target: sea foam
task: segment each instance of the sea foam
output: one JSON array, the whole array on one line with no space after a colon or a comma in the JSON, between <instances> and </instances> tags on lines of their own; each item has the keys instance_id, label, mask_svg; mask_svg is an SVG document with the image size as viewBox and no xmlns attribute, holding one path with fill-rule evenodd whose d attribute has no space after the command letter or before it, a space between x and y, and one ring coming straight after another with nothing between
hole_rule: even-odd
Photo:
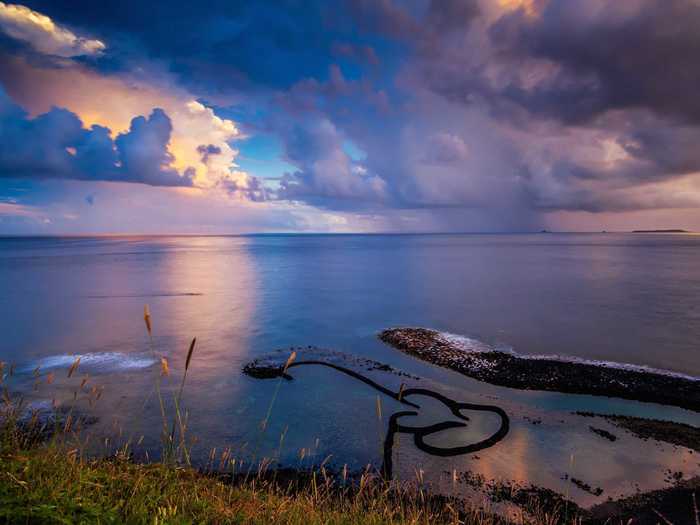
<instances>
[{"instance_id":1,"label":"sea foam","mask_svg":"<svg viewBox=\"0 0 700 525\"><path fill-rule=\"evenodd\" d=\"M505 353L521 359L532 360L546 360L588 365L614 369L627 370L642 373L661 375L694 381L700 381L700 377L690 375L678 372L642 365L602 360L596 360L557 354L548 355L542 354L522 354L515 351L512 347L505 345L497 345L493 346L479 340L460 335L447 332L439 332L440 337L448 344L466 353L481 353L494 352Z\"/></svg>"},{"instance_id":2,"label":"sea foam","mask_svg":"<svg viewBox=\"0 0 700 525\"><path fill-rule=\"evenodd\" d=\"M37 366L41 370L49 370L59 368L68 368L74 363L76 359L80 358L80 369L96 372L126 371L147 368L155 364L156 360L149 356L134 354L128 354L117 352L104 352L100 353L90 353L69 355L65 354L49 356L39 359L30 366L26 367L24 371L34 370Z\"/></svg>"}]
</instances>

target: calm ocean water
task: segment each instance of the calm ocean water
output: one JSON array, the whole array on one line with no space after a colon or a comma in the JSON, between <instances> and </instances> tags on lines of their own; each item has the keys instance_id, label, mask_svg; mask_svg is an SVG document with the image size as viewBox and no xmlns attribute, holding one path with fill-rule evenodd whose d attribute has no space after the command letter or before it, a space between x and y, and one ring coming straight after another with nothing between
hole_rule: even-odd
<instances>
[{"instance_id":1,"label":"calm ocean water","mask_svg":"<svg viewBox=\"0 0 700 525\"><path fill-rule=\"evenodd\" d=\"M185 394L192 429L199 433L203 447L247 444L248 448L277 454L282 463L295 464L301 448L313 449L315 459L330 454L356 468L378 460L382 429L374 410L376 394L329 370L298 369L293 382L284 382L273 408L270 427L262 437L258 425L268 408L278 382L254 380L241 374L241 367L250 360L278 348L312 344L380 360L424 378L423 383L457 396L491 396L526 412L565 412L584 407L666 417L698 423L696 416L679 410L602 398L516 391L485 385L404 356L375 340L378 330L397 325L424 326L463 335L527 354L554 354L638 364L700 376L700 236L637 234L537 234L533 235L344 235L220 237L16 238L0 238L0 360L16 363L19 374L15 388L38 400L57 396L45 383L34 392L30 370L40 364L45 370L69 367L76 353L84 356L80 371L105 390L100 414L125 432L146 434L145 447L157 440L157 412L152 402L153 369L142 316L147 303L153 316L155 350L167 356L178 375L191 337L199 341ZM567 458L566 435L545 438L523 425L520 453L523 466L540 461L553 440L560 440L562 458ZM75 387L65 377L50 386L68 398ZM399 378L387 376L386 382L397 387ZM507 475L533 478L534 472ZM494 455L493 466L507 461ZM512 436L521 435L516 424Z\"/></svg>"}]
</instances>

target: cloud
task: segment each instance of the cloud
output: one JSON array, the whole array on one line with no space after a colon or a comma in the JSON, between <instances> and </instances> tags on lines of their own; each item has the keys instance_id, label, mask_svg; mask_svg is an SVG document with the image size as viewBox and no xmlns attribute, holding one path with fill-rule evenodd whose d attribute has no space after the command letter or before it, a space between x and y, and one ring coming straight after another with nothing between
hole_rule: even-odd
<instances>
[{"instance_id":1,"label":"cloud","mask_svg":"<svg viewBox=\"0 0 700 525\"><path fill-rule=\"evenodd\" d=\"M466 159L468 153L468 149L462 138L458 136L443 132L439 132L428 137L428 144L426 154L424 158L426 163L437 164L452 164Z\"/></svg>"},{"instance_id":2,"label":"cloud","mask_svg":"<svg viewBox=\"0 0 700 525\"><path fill-rule=\"evenodd\" d=\"M129 132L118 135L115 144L119 159L118 163L120 174L125 181L140 182L152 185L171 186L191 186L194 173L192 169L186 169L182 175L172 168L173 156L168 150L172 128L171 120L162 109L156 107L148 118L141 116L136 117L132 120Z\"/></svg>"},{"instance_id":3,"label":"cloud","mask_svg":"<svg viewBox=\"0 0 700 525\"><path fill-rule=\"evenodd\" d=\"M287 161L298 166L300 170L286 175L281 182L277 197L282 199L299 200L324 205L324 201L342 202L349 201L381 201L386 196L386 183L379 177L369 173L361 165L354 163L342 148L342 136L328 119L313 120L303 125L297 123L286 134L285 152Z\"/></svg>"},{"instance_id":4,"label":"cloud","mask_svg":"<svg viewBox=\"0 0 700 525\"><path fill-rule=\"evenodd\" d=\"M87 126L96 124L118 133L128 131L133 117L147 114L155 107L162 108L170 120L171 130L169 146L171 166L182 174L188 174L194 186L205 188L223 187L223 181L234 181L237 191L231 191L232 185L228 186L230 196L245 199L247 187L256 188L260 183L237 167L236 160L238 153L230 144L243 137L233 120L218 117L211 108L196 100L186 90L172 86L170 77L156 78L102 76L80 64L72 64L58 68L40 66L18 57L0 55L0 78L13 98L34 115L50 111L51 107L59 105L71 109ZM221 150L218 154L204 158L199 150L203 143Z\"/></svg>"},{"instance_id":5,"label":"cloud","mask_svg":"<svg viewBox=\"0 0 700 525\"><path fill-rule=\"evenodd\" d=\"M633 114L626 112L626 129L617 139L620 147L631 157L650 166L647 171L640 170L639 177L650 178L657 178L666 176L683 175L700 172L700 126L696 126L661 118L648 112Z\"/></svg>"},{"instance_id":6,"label":"cloud","mask_svg":"<svg viewBox=\"0 0 700 525\"><path fill-rule=\"evenodd\" d=\"M156 234L168 233L213 234L308 231L380 231L388 229L384 217L364 214L323 211L305 204L280 201L262 203L232 200L225 192L210 192L194 188L184 191L178 188L94 181L44 180L31 182L33 192L25 198L32 200L31 204L21 204L4 210L9 213L3 216L3 206L0 204L0 230L6 234L30 234L34 232L57 234L141 233ZM89 206L85 204L84 192L99 195L99 205ZM31 216L17 215L18 208L30 212Z\"/></svg>"},{"instance_id":7,"label":"cloud","mask_svg":"<svg viewBox=\"0 0 700 525\"><path fill-rule=\"evenodd\" d=\"M202 157L202 162L206 165L209 161L209 157L216 155L220 155L222 152L221 148L212 144L207 145L201 145L197 147L197 151Z\"/></svg>"},{"instance_id":8,"label":"cloud","mask_svg":"<svg viewBox=\"0 0 700 525\"><path fill-rule=\"evenodd\" d=\"M78 36L68 29L57 24L49 17L21 5L0 2L0 30L13 38L28 44L36 50L41 53L63 57L71 57L87 55L98 55L106 49L106 45L99 40L86 38Z\"/></svg>"},{"instance_id":9,"label":"cloud","mask_svg":"<svg viewBox=\"0 0 700 525\"><path fill-rule=\"evenodd\" d=\"M0 201L0 217L18 217L32 219L39 221L43 221L46 217L38 210L34 207L26 205L19 204L15 202L4 202Z\"/></svg>"},{"instance_id":10,"label":"cloud","mask_svg":"<svg viewBox=\"0 0 700 525\"><path fill-rule=\"evenodd\" d=\"M523 11L508 13L489 30L492 41L504 57L514 60L538 61L550 65L551 74L529 87L514 79L499 91L531 110L572 121L586 119L611 109L632 108L645 108L700 123L700 104L694 87L700 82L700 70L697 66L697 57L700 52L700 4L694 0L635 0L628 2L605 2L601 0L550 1L536 16L529 16Z\"/></svg>"},{"instance_id":11,"label":"cloud","mask_svg":"<svg viewBox=\"0 0 700 525\"><path fill-rule=\"evenodd\" d=\"M4 92L0 91L0 178L26 178L104 180L141 183L157 186L192 186L193 173L187 170L181 174L171 167L172 156L168 151L171 129L170 118L160 109L155 109L148 118L142 116L134 118L128 131L120 134L112 141L110 129L95 125L86 130L77 115L65 109L53 108L48 112L32 118L10 100Z\"/></svg>"},{"instance_id":12,"label":"cloud","mask_svg":"<svg viewBox=\"0 0 700 525\"><path fill-rule=\"evenodd\" d=\"M693 207L698 189L672 190L685 177L700 178L700 156L694 146L700 138L700 107L695 91L700 79L696 58L700 53L700 4L692 0L633 0L624 3L599 0L551 0L539 2L461 2L459 7L430 3L413 35L399 36L413 51L399 72L398 83L410 97L400 126L402 140L384 140L375 133L367 139L367 166L385 180L396 205L483 207L486 212L499 209L518 217L523 213L546 214L554 210L617 211L670 207ZM462 115L462 122L449 124L455 115ZM650 189L664 193L651 199Z\"/></svg>"},{"instance_id":13,"label":"cloud","mask_svg":"<svg viewBox=\"0 0 700 525\"><path fill-rule=\"evenodd\" d=\"M178 158L177 162L181 167L185 163L195 170L194 184L202 188L211 188L228 185L230 195L246 199L245 191L249 188L254 189L259 184L254 178L240 170L236 162L238 152L229 144L242 136L232 120L219 118L212 109L195 100L190 100L177 104L169 103L174 106L173 121L177 127L174 151ZM206 141L207 154L202 154L202 141Z\"/></svg>"},{"instance_id":14,"label":"cloud","mask_svg":"<svg viewBox=\"0 0 700 525\"><path fill-rule=\"evenodd\" d=\"M180 85L207 97L234 98L237 92L256 93L262 90L286 88L301 78L317 76L325 72L330 62L329 49L338 36L329 32L329 20L337 15L337 5L317 0L311 0L302 6L295 0L267 0L252 2L232 2L228 0L210 0L205 7L193 2L123 0L119 2L81 1L78 8L74 0L31 0L32 8L77 27L87 27L110 43L112 52L97 65L112 73L132 71L135 61L148 57L150 61L162 63ZM357 40L349 29L348 39Z\"/></svg>"},{"instance_id":15,"label":"cloud","mask_svg":"<svg viewBox=\"0 0 700 525\"><path fill-rule=\"evenodd\" d=\"M700 122L695 123L696 87L700 82L695 57L700 54L697 12L700 6L692 0L633 0L624 3L593 0L427 2L422 9L389 0L370 2L359 0L346 3L357 25L364 30L401 43L409 53L399 67L394 89L381 115L366 103L377 90L365 77L348 80L339 66L331 66L326 82L306 78L279 96L280 108L296 122L311 114L316 122L325 122L341 137L347 137L367 154L359 168L380 183L381 191L367 191L371 185L352 184L354 167L323 133L301 132L293 126L277 127L287 147L287 160L301 168L282 182L280 197L304 199L317 206L386 209L430 208L435 214L461 221L466 216L446 210L475 210L499 224L536 224L539 217L559 211L626 212L637 209L691 208L698 203L698 186L674 190L687 178L700 179L700 157L695 146L700 138ZM349 56L354 49L335 47L336 55ZM332 184L345 181L344 192ZM347 196L340 203L333 193Z\"/></svg>"},{"instance_id":16,"label":"cloud","mask_svg":"<svg viewBox=\"0 0 700 525\"><path fill-rule=\"evenodd\" d=\"M415 34L419 28L419 24L414 16L391 0L347 0L346 5L348 12L357 26L365 31L381 34L387 34L393 37L404 38L408 35Z\"/></svg>"},{"instance_id":17,"label":"cloud","mask_svg":"<svg viewBox=\"0 0 700 525\"><path fill-rule=\"evenodd\" d=\"M696 57L700 55L700 4L695 0L430 0L343 0L330 8L323 2L308 2L301 10L295 1L239 3L215 0L205 9L189 2L82 2L76 10L68 0L32 0L31 7L72 28L84 28L111 44L98 57L52 60L0 42L0 79L10 95L29 114L14 119L17 136L34 140L42 159L33 159L20 140L14 160L30 166L25 177L95 177L152 184L192 184L192 194L226 199L232 207L262 204L292 213L295 206L319 208L314 218L337 226L382 223L412 229L534 229L548 217L623 214L637 210L694 209L700 194L700 103L696 93L700 72ZM265 180L255 177L255 166L284 166L283 161L295 167ZM259 132L277 143L260 156Z\"/></svg>"}]
</instances>

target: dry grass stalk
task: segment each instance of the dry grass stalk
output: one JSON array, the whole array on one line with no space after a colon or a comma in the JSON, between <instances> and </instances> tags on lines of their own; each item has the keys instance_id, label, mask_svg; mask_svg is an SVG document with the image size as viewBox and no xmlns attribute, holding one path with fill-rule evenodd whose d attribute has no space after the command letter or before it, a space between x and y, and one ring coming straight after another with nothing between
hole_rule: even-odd
<instances>
[{"instance_id":1,"label":"dry grass stalk","mask_svg":"<svg viewBox=\"0 0 700 525\"><path fill-rule=\"evenodd\" d=\"M171 442L174 442L175 437L176 421L180 430L180 436L179 445L185 456L185 460L189 466L191 462L190 454L187 448L185 435L186 433L186 425L183 421L180 405L187 375L196 343L196 338L193 338L190 344L186 358L185 368L178 392L174 399L175 405L175 417L173 421L170 437Z\"/></svg>"},{"instance_id":2,"label":"dry grass stalk","mask_svg":"<svg viewBox=\"0 0 700 525\"><path fill-rule=\"evenodd\" d=\"M265 432L267 428L274 404L278 395L284 375L289 367L297 357L296 351L292 351L292 352L287 360L283 369L283 373L280 377L278 381L265 417L260 426L261 430L261 434L258 440L256 447L255 455L257 455L257 451L259 447L262 436Z\"/></svg>"},{"instance_id":3,"label":"dry grass stalk","mask_svg":"<svg viewBox=\"0 0 700 525\"><path fill-rule=\"evenodd\" d=\"M656 509L652 508L652 511L667 525L675 525L670 521L662 514L658 511Z\"/></svg>"},{"instance_id":4,"label":"dry grass stalk","mask_svg":"<svg viewBox=\"0 0 700 525\"><path fill-rule=\"evenodd\" d=\"M171 437L168 433L168 427L164 401L162 395L160 385L160 379L162 374L165 370L170 371L167 368L167 362L164 357L161 357L161 374L156 374L155 384L155 388L157 395L161 414L162 426L162 438L164 445L164 456L168 462L172 457L172 442ZM148 305L144 305L144 320L148 332L149 340L149 345L152 356L156 360L156 353L153 345L152 328L153 329L150 311Z\"/></svg>"}]
</instances>

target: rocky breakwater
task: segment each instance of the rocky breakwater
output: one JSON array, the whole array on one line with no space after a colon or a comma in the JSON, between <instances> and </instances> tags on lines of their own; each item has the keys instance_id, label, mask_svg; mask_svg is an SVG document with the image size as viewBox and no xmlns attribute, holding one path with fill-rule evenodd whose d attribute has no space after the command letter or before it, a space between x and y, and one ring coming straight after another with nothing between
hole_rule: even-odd
<instances>
[{"instance_id":1,"label":"rocky breakwater","mask_svg":"<svg viewBox=\"0 0 700 525\"><path fill-rule=\"evenodd\" d=\"M461 373L472 378L495 385L527 390L539 390L613 397L673 406L700 412L700 379L639 367L544 356L529 356L494 349L476 341L471 347L468 339L455 337L434 330L422 328L393 328L382 331L378 336L381 340L399 350L423 360Z\"/></svg>"}]
</instances>

